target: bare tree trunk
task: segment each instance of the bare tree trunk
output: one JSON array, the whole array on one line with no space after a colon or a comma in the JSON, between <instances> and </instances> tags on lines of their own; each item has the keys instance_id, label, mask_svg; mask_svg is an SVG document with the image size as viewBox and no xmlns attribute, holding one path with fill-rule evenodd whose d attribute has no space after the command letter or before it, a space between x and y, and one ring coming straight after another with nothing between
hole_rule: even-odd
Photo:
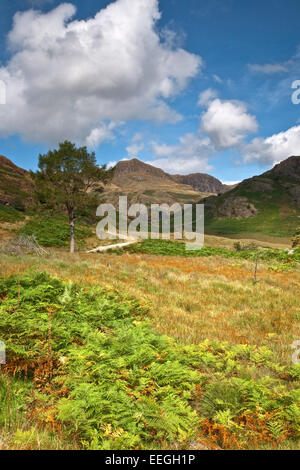
<instances>
[{"instance_id":1,"label":"bare tree trunk","mask_svg":"<svg viewBox=\"0 0 300 470\"><path fill-rule=\"evenodd\" d=\"M70 215L70 252L72 255L75 251L75 218L73 214L71 217Z\"/></svg>"}]
</instances>

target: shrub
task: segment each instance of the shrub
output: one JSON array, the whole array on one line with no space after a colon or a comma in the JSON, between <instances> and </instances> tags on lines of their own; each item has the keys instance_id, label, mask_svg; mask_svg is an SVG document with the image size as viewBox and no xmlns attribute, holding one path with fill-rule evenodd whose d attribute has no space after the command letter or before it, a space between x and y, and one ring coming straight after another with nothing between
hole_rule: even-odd
<instances>
[{"instance_id":1,"label":"shrub","mask_svg":"<svg viewBox=\"0 0 300 470\"><path fill-rule=\"evenodd\" d=\"M242 245L240 242L235 242L234 245L234 249L237 251L253 251L258 249L258 245L255 243L254 242L247 244Z\"/></svg>"}]
</instances>

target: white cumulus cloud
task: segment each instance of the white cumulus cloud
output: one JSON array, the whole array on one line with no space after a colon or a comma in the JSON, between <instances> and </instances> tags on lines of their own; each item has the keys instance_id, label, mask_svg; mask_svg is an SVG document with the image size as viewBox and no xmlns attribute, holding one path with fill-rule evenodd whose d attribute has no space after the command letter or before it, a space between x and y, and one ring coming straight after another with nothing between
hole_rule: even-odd
<instances>
[{"instance_id":1,"label":"white cumulus cloud","mask_svg":"<svg viewBox=\"0 0 300 470\"><path fill-rule=\"evenodd\" d=\"M87 145L91 148L97 148L102 142L109 141L114 139L113 129L114 129L113 123L111 123L107 126L105 123L101 123L97 128L92 129L91 133L87 136L86 141Z\"/></svg>"},{"instance_id":2,"label":"white cumulus cloud","mask_svg":"<svg viewBox=\"0 0 300 470\"><path fill-rule=\"evenodd\" d=\"M278 133L264 139L262 138L254 138L251 143L242 145L241 148L241 152L244 156L244 163L255 162L255 161L267 166L269 164L274 165L286 159L291 156L300 156L300 126L294 126L286 131Z\"/></svg>"},{"instance_id":3,"label":"white cumulus cloud","mask_svg":"<svg viewBox=\"0 0 300 470\"><path fill-rule=\"evenodd\" d=\"M161 41L156 23L161 16L157 0L117 0L100 11L93 18L78 21L73 19L77 9L71 4L64 3L47 13L31 10L16 14L8 39L11 56L9 61L0 68L0 77L7 85L7 106L0 107L0 137L17 134L28 141L56 143L66 138L94 145L113 136L110 122L125 121L137 119L176 122L181 116L167 104L167 100L184 89L191 78L195 77L203 65L200 57Z\"/></svg>"},{"instance_id":4,"label":"white cumulus cloud","mask_svg":"<svg viewBox=\"0 0 300 470\"><path fill-rule=\"evenodd\" d=\"M202 106L207 107L211 101L212 101L217 98L218 94L217 91L211 88L208 88L208 89L202 92L199 96L198 102L198 106Z\"/></svg>"},{"instance_id":5,"label":"white cumulus cloud","mask_svg":"<svg viewBox=\"0 0 300 470\"><path fill-rule=\"evenodd\" d=\"M178 145L170 146L153 142L152 146L154 154L157 158L153 161L149 163L164 170L172 174L188 174L198 172L210 171L214 168L209 163L209 158L213 151L212 143L208 137L190 133L180 137Z\"/></svg>"},{"instance_id":6,"label":"white cumulus cloud","mask_svg":"<svg viewBox=\"0 0 300 470\"><path fill-rule=\"evenodd\" d=\"M215 99L209 103L207 111L202 115L201 126L201 130L209 136L217 149L226 149L237 146L246 136L257 131L258 125L255 117L248 113L246 104L238 101L224 101L219 99Z\"/></svg>"},{"instance_id":7,"label":"white cumulus cloud","mask_svg":"<svg viewBox=\"0 0 300 470\"><path fill-rule=\"evenodd\" d=\"M248 113L247 106L244 102L229 100L223 100L216 98L217 92L210 88L200 94L198 101L198 105L205 107L206 111L202 115L200 128L198 134L190 133L180 137L178 145L168 145L164 143L152 142L153 154L157 157L152 163L156 166L172 174L174 173L187 174L195 172L205 172L210 171L214 168L209 164L209 159L220 151L225 149L234 148L238 149L245 141L244 139L250 134L257 131L258 125L255 117Z\"/></svg>"}]
</instances>

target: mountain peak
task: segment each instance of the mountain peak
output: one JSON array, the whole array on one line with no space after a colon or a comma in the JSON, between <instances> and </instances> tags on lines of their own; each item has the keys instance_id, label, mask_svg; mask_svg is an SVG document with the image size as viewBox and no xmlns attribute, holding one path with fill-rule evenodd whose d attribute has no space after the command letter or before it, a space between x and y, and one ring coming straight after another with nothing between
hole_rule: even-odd
<instances>
[{"instance_id":1,"label":"mountain peak","mask_svg":"<svg viewBox=\"0 0 300 470\"><path fill-rule=\"evenodd\" d=\"M116 178L117 177L123 176L134 173L138 174L142 174L165 179L171 177L160 169L149 164L143 162L136 158L133 159L120 161L116 166L114 174Z\"/></svg>"},{"instance_id":2,"label":"mountain peak","mask_svg":"<svg viewBox=\"0 0 300 470\"><path fill-rule=\"evenodd\" d=\"M128 176L129 174L139 176L158 178L182 185L190 186L193 190L205 193L219 194L228 191L230 188L217 179L210 175L198 173L187 175L171 175L158 168L134 158L135 159L119 161L115 168L115 175L114 179L115 181L122 177Z\"/></svg>"}]
</instances>

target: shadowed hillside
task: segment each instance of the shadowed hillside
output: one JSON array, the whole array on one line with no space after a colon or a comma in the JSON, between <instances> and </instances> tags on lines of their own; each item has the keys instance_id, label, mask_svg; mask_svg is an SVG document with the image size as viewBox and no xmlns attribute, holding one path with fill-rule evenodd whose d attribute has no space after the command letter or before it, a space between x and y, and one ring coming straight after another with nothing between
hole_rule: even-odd
<instances>
[{"instance_id":1,"label":"shadowed hillside","mask_svg":"<svg viewBox=\"0 0 300 470\"><path fill-rule=\"evenodd\" d=\"M300 222L300 157L294 156L277 165L271 170L263 174L244 181L227 193L217 197L213 196L205 199L206 213L206 232L213 234L236 235L262 234L280 237L291 236Z\"/></svg>"},{"instance_id":2,"label":"shadowed hillside","mask_svg":"<svg viewBox=\"0 0 300 470\"><path fill-rule=\"evenodd\" d=\"M5 157L0 155L0 204L6 206L10 206L22 211L33 204L33 195L34 189L33 182L30 176L29 172L17 166Z\"/></svg>"}]
</instances>

